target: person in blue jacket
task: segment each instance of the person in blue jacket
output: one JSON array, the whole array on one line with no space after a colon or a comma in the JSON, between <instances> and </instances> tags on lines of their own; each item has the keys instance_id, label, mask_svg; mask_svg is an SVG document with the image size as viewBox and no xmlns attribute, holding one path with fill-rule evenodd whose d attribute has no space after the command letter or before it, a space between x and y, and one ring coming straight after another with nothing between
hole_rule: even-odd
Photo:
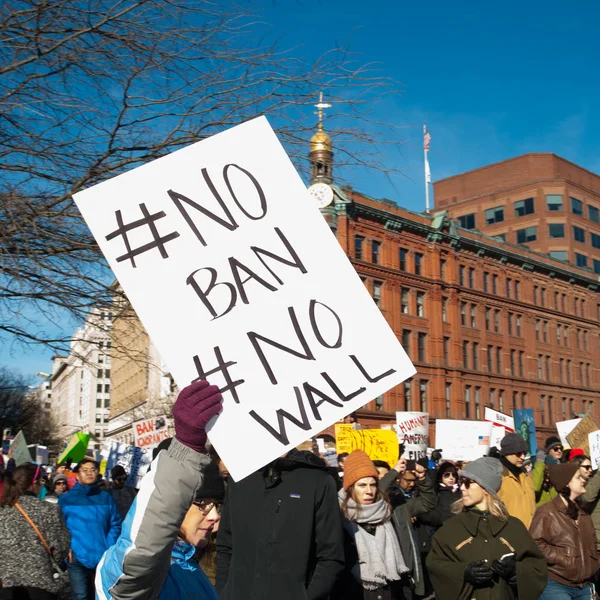
<instances>
[{"instance_id":1,"label":"person in blue jacket","mask_svg":"<svg viewBox=\"0 0 600 600\"><path fill-rule=\"evenodd\" d=\"M122 520L115 503L109 493L100 489L96 484L98 478L99 464L91 458L83 458L74 469L78 481L69 492L60 496L58 500L67 527L71 535L71 549L68 570L73 600L89 600L94 598L94 583L95 571L104 551L115 543L121 532Z\"/></svg>"},{"instance_id":2,"label":"person in blue jacket","mask_svg":"<svg viewBox=\"0 0 600 600\"><path fill-rule=\"evenodd\" d=\"M222 397L218 387L209 385L207 381L198 381L182 390L173 408L175 436L167 450L161 450L153 461L151 469L142 480L139 491L125 519L120 537L114 545L106 551L99 564L96 579L97 600L172 600L176 599L219 600L216 591L194 558L197 549L205 547L218 524L225 490L217 465L205 450L207 424L222 408Z\"/></svg>"}]
</instances>

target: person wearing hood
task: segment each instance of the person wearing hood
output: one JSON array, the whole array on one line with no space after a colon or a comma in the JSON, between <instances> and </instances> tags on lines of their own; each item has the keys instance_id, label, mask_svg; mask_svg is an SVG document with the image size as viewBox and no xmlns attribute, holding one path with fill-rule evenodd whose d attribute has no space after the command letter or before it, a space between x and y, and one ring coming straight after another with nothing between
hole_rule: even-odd
<instances>
[{"instance_id":1,"label":"person wearing hood","mask_svg":"<svg viewBox=\"0 0 600 600\"><path fill-rule=\"evenodd\" d=\"M579 500L586 491L585 486L587 479L580 473L579 466L573 463L565 463L548 466L549 476L558 494L556 498L538 509L531 525L530 533L545 556L548 564L549 575L546 587L539 600L587 600L595 597L593 581L598 571L598 557L594 527L592 520L579 504Z\"/></svg>"},{"instance_id":2,"label":"person wearing hood","mask_svg":"<svg viewBox=\"0 0 600 600\"><path fill-rule=\"evenodd\" d=\"M499 492L499 496L511 516L515 517L522 521L526 528L529 528L536 509L536 500L532 477L523 468L527 451L527 444L519 433L508 433L501 439L500 460L503 466L502 486Z\"/></svg>"},{"instance_id":3,"label":"person wearing hood","mask_svg":"<svg viewBox=\"0 0 600 600\"><path fill-rule=\"evenodd\" d=\"M240 481L228 480L223 511L216 542L216 587L221 600L323 600L328 598L335 581L344 564L342 521L338 506L336 482L322 459L310 452L293 449L285 455Z\"/></svg>"},{"instance_id":4,"label":"person wearing hood","mask_svg":"<svg viewBox=\"0 0 600 600\"><path fill-rule=\"evenodd\" d=\"M106 491L100 490L97 484L99 464L88 456L79 462L74 470L78 481L69 492L60 496L58 502L71 536L71 557L68 568L73 600L93 600L95 596L94 587L95 570L104 551L116 542L121 530L122 521L115 503L111 496Z\"/></svg>"},{"instance_id":5,"label":"person wearing hood","mask_svg":"<svg viewBox=\"0 0 600 600\"><path fill-rule=\"evenodd\" d=\"M458 475L462 498L454 506L455 517L449 520L433 537L432 548L427 560L427 566L438 600L502 600L518 598L525 600L536 600L545 586L548 573L544 557L521 521L509 515L497 493L503 484L503 466L496 458L483 457L468 464Z\"/></svg>"}]
</instances>

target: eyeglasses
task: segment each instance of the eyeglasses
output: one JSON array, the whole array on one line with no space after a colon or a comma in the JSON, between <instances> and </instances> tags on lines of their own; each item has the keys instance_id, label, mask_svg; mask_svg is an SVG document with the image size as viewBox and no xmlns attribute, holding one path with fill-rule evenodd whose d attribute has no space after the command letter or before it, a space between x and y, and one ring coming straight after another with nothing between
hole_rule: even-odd
<instances>
[{"instance_id":1,"label":"eyeglasses","mask_svg":"<svg viewBox=\"0 0 600 600\"><path fill-rule=\"evenodd\" d=\"M459 480L459 486L463 487L464 485L465 489L469 489L472 482L472 480L462 477L460 477Z\"/></svg>"},{"instance_id":2,"label":"eyeglasses","mask_svg":"<svg viewBox=\"0 0 600 600\"><path fill-rule=\"evenodd\" d=\"M205 500L201 500L193 503L206 515L214 508L215 508L218 514L221 514L223 506L223 503L213 501Z\"/></svg>"},{"instance_id":3,"label":"eyeglasses","mask_svg":"<svg viewBox=\"0 0 600 600\"><path fill-rule=\"evenodd\" d=\"M447 478L451 477L456 478L456 474L452 472L444 472L442 476L443 478Z\"/></svg>"}]
</instances>

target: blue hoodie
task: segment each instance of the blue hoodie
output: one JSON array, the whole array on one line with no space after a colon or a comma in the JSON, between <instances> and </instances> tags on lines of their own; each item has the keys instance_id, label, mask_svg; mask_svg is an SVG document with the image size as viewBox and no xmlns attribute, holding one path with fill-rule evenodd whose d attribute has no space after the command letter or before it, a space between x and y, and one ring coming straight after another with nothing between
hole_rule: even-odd
<instances>
[{"instance_id":1,"label":"blue hoodie","mask_svg":"<svg viewBox=\"0 0 600 600\"><path fill-rule=\"evenodd\" d=\"M77 483L70 491L61 495L58 500L66 524L71 534L71 549L75 558L86 567L91 569L96 568L104 552L115 543L120 534L122 522L118 509L110 494L96 486L87 486Z\"/></svg>"}]
</instances>

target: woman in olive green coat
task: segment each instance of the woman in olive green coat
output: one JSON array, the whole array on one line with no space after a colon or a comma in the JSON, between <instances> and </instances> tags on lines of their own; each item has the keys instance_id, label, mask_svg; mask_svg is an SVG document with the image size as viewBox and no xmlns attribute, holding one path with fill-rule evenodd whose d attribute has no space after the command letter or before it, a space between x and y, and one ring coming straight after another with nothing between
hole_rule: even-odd
<instances>
[{"instance_id":1,"label":"woman in olive green coat","mask_svg":"<svg viewBox=\"0 0 600 600\"><path fill-rule=\"evenodd\" d=\"M519 519L510 517L497 495L502 479L502 466L497 459L485 457L469 463L460 474L462 499L455 504L456 516L450 519L433 537L431 551L427 559L427 566L438 600L510 600L516 598L527 600L537 599L544 589L547 579L546 560Z\"/></svg>"}]
</instances>

